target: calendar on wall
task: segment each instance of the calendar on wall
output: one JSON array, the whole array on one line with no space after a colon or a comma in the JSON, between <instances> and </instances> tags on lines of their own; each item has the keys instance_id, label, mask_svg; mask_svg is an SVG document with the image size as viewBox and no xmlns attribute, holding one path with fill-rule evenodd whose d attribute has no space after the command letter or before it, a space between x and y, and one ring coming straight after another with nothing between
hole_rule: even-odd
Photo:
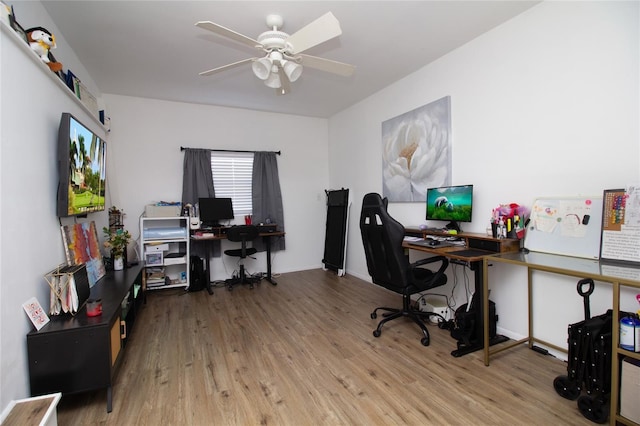
<instances>
[{"instance_id":1,"label":"calendar on wall","mask_svg":"<svg viewBox=\"0 0 640 426\"><path fill-rule=\"evenodd\" d=\"M604 191L603 198L602 230L600 252L600 259L623 262L640 263L640 186L629 186L624 189L612 189Z\"/></svg>"}]
</instances>

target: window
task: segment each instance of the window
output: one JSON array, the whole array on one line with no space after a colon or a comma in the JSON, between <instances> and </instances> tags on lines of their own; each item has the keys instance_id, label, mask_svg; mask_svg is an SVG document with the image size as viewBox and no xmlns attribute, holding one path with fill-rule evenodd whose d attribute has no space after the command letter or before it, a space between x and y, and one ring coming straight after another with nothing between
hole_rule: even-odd
<instances>
[{"instance_id":1,"label":"window","mask_svg":"<svg viewBox=\"0 0 640 426\"><path fill-rule=\"evenodd\" d=\"M233 153L217 152L213 151L211 154L211 166L215 192L215 196L221 198L232 198L233 208L235 216L252 215L252 183L253 153Z\"/></svg>"}]
</instances>

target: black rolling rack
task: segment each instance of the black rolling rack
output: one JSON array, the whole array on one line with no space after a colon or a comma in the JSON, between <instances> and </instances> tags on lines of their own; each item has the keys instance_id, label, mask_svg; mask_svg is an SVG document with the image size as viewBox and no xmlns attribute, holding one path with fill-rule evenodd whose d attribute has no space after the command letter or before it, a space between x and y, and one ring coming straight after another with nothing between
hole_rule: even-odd
<instances>
[{"instance_id":1,"label":"black rolling rack","mask_svg":"<svg viewBox=\"0 0 640 426\"><path fill-rule=\"evenodd\" d=\"M346 253L346 248L348 225L348 217L350 204L349 195L349 190L343 188L339 190L325 190L327 198L327 213L326 224L325 245L323 261L325 269L333 270L340 276L344 275L345 271L344 269Z\"/></svg>"}]
</instances>

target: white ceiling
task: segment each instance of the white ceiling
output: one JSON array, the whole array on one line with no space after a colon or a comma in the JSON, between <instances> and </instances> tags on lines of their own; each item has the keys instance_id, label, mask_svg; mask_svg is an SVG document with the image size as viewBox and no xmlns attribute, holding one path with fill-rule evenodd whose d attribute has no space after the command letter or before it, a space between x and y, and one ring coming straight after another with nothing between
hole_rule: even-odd
<instances>
[{"instance_id":1,"label":"white ceiling","mask_svg":"<svg viewBox=\"0 0 640 426\"><path fill-rule=\"evenodd\" d=\"M535 5L538 1L291 1L286 2L244 1L66 1L44 0L43 4L67 42L80 59L101 92L174 101L235 107L317 117L328 117L356 103ZM253 75L250 64L207 77L199 76L199 72L255 56L258 51L196 27L195 21L209 20L252 38L267 30L265 19L268 14L280 14L284 19L283 31L292 34L328 11L332 12L341 24L342 36L310 49L304 53L355 65L357 69L352 77L343 77L308 68L292 86L292 92L284 96L278 96Z\"/></svg>"}]
</instances>

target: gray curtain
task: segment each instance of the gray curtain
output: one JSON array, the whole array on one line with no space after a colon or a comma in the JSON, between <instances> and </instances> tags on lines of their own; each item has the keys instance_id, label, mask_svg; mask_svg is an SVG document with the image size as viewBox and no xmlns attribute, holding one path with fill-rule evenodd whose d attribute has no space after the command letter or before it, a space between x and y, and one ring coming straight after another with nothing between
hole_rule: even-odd
<instances>
[{"instance_id":1,"label":"gray curtain","mask_svg":"<svg viewBox=\"0 0 640 426\"><path fill-rule=\"evenodd\" d=\"M272 152L255 152L253 163L252 190L252 220L254 224L265 223L274 223L278 225L278 230L285 231L282 197L280 187L276 153ZM285 250L285 237L272 240L272 251ZM254 246L259 250L264 250L263 242L260 238L259 240L254 241Z\"/></svg>"},{"instance_id":2,"label":"gray curtain","mask_svg":"<svg viewBox=\"0 0 640 426\"><path fill-rule=\"evenodd\" d=\"M183 176L183 180L182 203L195 205L199 198L210 198L215 197L215 193L211 168L211 151L206 149L200 149L184 148ZM221 246L220 241L207 241L191 245L194 249L192 254L202 257L206 257L206 249L205 244L208 244L213 257L221 257Z\"/></svg>"},{"instance_id":3,"label":"gray curtain","mask_svg":"<svg viewBox=\"0 0 640 426\"><path fill-rule=\"evenodd\" d=\"M211 167L211 151L206 149L196 149L186 148L184 151L184 158L182 204L194 204L198 202L198 198L210 198L215 196Z\"/></svg>"}]
</instances>

